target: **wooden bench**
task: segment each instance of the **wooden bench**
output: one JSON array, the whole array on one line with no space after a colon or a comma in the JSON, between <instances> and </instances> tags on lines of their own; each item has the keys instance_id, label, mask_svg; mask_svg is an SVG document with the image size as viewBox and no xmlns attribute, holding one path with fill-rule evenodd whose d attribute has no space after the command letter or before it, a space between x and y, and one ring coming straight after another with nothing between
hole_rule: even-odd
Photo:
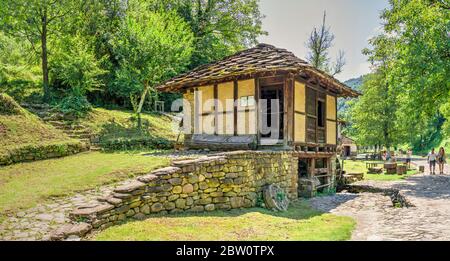
<instances>
[{"instance_id":1,"label":"wooden bench","mask_svg":"<svg viewBox=\"0 0 450 261\"><path fill-rule=\"evenodd\" d=\"M385 163L375 162L377 163L371 162L366 162L366 168L368 169L372 168L376 168L380 165L382 165Z\"/></svg>"}]
</instances>

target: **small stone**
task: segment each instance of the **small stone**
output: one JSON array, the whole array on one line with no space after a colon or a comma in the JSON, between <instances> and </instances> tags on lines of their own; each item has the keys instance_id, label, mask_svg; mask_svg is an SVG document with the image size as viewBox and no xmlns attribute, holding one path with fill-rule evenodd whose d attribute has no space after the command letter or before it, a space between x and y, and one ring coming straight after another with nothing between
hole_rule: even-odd
<instances>
[{"instance_id":1,"label":"small stone","mask_svg":"<svg viewBox=\"0 0 450 261\"><path fill-rule=\"evenodd\" d=\"M176 194L180 194L183 190L184 189L180 186L175 186L174 188L173 186L172 193Z\"/></svg>"},{"instance_id":2,"label":"small stone","mask_svg":"<svg viewBox=\"0 0 450 261\"><path fill-rule=\"evenodd\" d=\"M159 211L163 210L163 204L158 202L159 203L154 203L151 207L151 212L161 212Z\"/></svg>"},{"instance_id":3,"label":"small stone","mask_svg":"<svg viewBox=\"0 0 450 261\"><path fill-rule=\"evenodd\" d=\"M174 201L179 198L179 195L172 195L168 196L168 201Z\"/></svg>"},{"instance_id":4,"label":"small stone","mask_svg":"<svg viewBox=\"0 0 450 261\"><path fill-rule=\"evenodd\" d=\"M184 184L182 191L184 194L188 194L193 192L194 189L192 184L186 184L185 186Z\"/></svg>"},{"instance_id":5,"label":"small stone","mask_svg":"<svg viewBox=\"0 0 450 261\"><path fill-rule=\"evenodd\" d=\"M143 205L140 209L140 211L146 215L148 215L150 213L150 209L149 205L145 204L147 205Z\"/></svg>"},{"instance_id":6,"label":"small stone","mask_svg":"<svg viewBox=\"0 0 450 261\"><path fill-rule=\"evenodd\" d=\"M43 221L50 221L54 219L54 216L50 214L40 214L36 215L36 218Z\"/></svg>"},{"instance_id":7,"label":"small stone","mask_svg":"<svg viewBox=\"0 0 450 261\"><path fill-rule=\"evenodd\" d=\"M175 208L176 207L175 203L171 202L165 202L163 205L166 210L171 210Z\"/></svg>"},{"instance_id":8,"label":"small stone","mask_svg":"<svg viewBox=\"0 0 450 261\"><path fill-rule=\"evenodd\" d=\"M182 179L180 178L172 178L168 180L170 184L175 185L181 185L182 183Z\"/></svg>"},{"instance_id":9,"label":"small stone","mask_svg":"<svg viewBox=\"0 0 450 261\"><path fill-rule=\"evenodd\" d=\"M144 183L139 181L135 181L128 184L120 186L114 189L114 192L121 193L130 193L130 192L144 188L147 185Z\"/></svg>"},{"instance_id":10,"label":"small stone","mask_svg":"<svg viewBox=\"0 0 450 261\"><path fill-rule=\"evenodd\" d=\"M215 205L213 204L210 204L206 205L204 209L207 211L214 211L215 209Z\"/></svg>"},{"instance_id":11,"label":"small stone","mask_svg":"<svg viewBox=\"0 0 450 261\"><path fill-rule=\"evenodd\" d=\"M142 213L138 213L134 215L133 218L138 220L142 220L146 219L146 215Z\"/></svg>"},{"instance_id":12,"label":"small stone","mask_svg":"<svg viewBox=\"0 0 450 261\"><path fill-rule=\"evenodd\" d=\"M183 209L185 208L186 204L186 200L184 199L177 199L175 203L176 204L176 208Z\"/></svg>"}]
</instances>

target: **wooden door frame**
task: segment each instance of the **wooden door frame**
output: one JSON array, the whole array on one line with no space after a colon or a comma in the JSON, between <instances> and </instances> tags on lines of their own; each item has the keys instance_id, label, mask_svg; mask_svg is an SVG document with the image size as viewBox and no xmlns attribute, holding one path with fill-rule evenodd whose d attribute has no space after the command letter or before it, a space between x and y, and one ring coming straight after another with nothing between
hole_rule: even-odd
<instances>
[{"instance_id":1,"label":"wooden door frame","mask_svg":"<svg viewBox=\"0 0 450 261\"><path fill-rule=\"evenodd\" d=\"M288 109L287 104L287 98L286 94L287 84L285 75L280 75L276 76L261 77L255 78L255 95L257 102L257 142L258 146L261 145L261 128L262 124L261 113L261 107L259 103L261 98L261 93L263 88L276 85L282 85L281 89L283 94L283 111L284 109L283 116L283 145L287 145L287 119L288 121L287 112Z\"/></svg>"}]
</instances>

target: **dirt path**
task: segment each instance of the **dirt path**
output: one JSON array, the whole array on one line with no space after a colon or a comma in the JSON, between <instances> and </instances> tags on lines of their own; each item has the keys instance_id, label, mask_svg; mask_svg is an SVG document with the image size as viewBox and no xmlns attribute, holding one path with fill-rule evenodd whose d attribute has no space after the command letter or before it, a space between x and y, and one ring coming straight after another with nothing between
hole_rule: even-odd
<instances>
[{"instance_id":1,"label":"dirt path","mask_svg":"<svg viewBox=\"0 0 450 261\"><path fill-rule=\"evenodd\" d=\"M333 196L310 199L311 205L318 209L340 215L353 217L357 222L357 226L352 236L352 240L450 240L450 175L430 175L425 167L426 173L419 175L414 175L405 180L392 182L370 181L362 181L355 184L360 185L367 185L378 188L392 188L400 191L414 207L394 208L391 199L383 194L366 192L358 194L340 193ZM414 160L415 165L427 165L425 160ZM447 167L444 173L449 173Z\"/></svg>"}]
</instances>

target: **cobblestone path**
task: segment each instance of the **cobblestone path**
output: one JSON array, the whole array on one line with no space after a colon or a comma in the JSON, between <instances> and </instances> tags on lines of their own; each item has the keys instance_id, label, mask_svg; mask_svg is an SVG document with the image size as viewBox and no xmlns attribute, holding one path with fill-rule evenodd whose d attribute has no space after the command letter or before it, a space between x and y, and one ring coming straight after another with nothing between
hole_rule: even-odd
<instances>
[{"instance_id":1,"label":"cobblestone path","mask_svg":"<svg viewBox=\"0 0 450 261\"><path fill-rule=\"evenodd\" d=\"M358 223L352 236L352 240L450 240L450 175L430 175L426 167L424 174L411 176L405 180L392 182L360 181L356 185L367 185L378 188L392 188L400 191L414 207L394 208L390 197L380 193L372 193L364 192L359 194L341 193L332 196L316 198L309 200L312 206L323 211L330 212L334 214L353 217ZM426 165L424 160L416 160L415 165ZM449 173L447 167L444 173Z\"/></svg>"}]
</instances>

